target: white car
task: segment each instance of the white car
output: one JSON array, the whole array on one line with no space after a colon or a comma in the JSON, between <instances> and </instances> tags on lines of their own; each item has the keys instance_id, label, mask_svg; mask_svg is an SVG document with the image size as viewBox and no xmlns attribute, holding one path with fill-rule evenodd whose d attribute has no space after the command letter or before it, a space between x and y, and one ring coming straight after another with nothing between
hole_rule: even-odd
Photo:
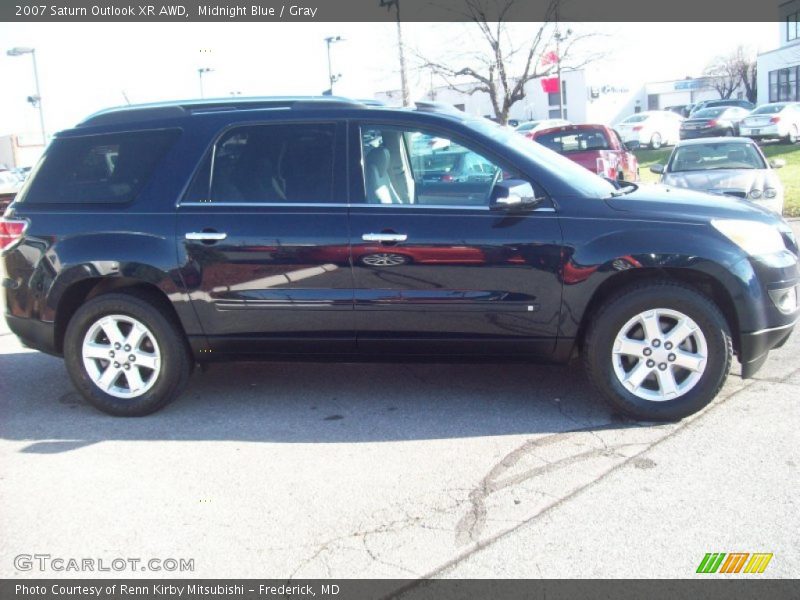
<instances>
[{"instance_id":1,"label":"white car","mask_svg":"<svg viewBox=\"0 0 800 600\"><path fill-rule=\"evenodd\" d=\"M514 130L525 135L530 135L537 131L562 126L571 125L570 121L563 119L543 119L539 120L534 120L519 124Z\"/></svg>"},{"instance_id":2,"label":"white car","mask_svg":"<svg viewBox=\"0 0 800 600\"><path fill-rule=\"evenodd\" d=\"M9 170L0 171L0 194L15 194L21 186L22 182L17 174Z\"/></svg>"},{"instance_id":3,"label":"white car","mask_svg":"<svg viewBox=\"0 0 800 600\"><path fill-rule=\"evenodd\" d=\"M758 107L740 122L740 135L754 139L781 139L792 144L800 140L800 104L792 102L769 103Z\"/></svg>"},{"instance_id":4,"label":"white car","mask_svg":"<svg viewBox=\"0 0 800 600\"><path fill-rule=\"evenodd\" d=\"M684 120L681 116L671 111L646 111L633 114L618 124L614 128L621 136L626 145L633 147L640 146L647 146L653 149L658 149L665 145L672 145L680 141L680 123Z\"/></svg>"},{"instance_id":5,"label":"white car","mask_svg":"<svg viewBox=\"0 0 800 600\"><path fill-rule=\"evenodd\" d=\"M774 159L768 162L758 145L750 139L730 137L687 139L676 145L666 165L660 164L651 165L650 170L661 175L660 183L675 187L685 188L717 195L737 197L781 214L784 202L784 189L775 170L785 165L783 159Z\"/></svg>"}]
</instances>

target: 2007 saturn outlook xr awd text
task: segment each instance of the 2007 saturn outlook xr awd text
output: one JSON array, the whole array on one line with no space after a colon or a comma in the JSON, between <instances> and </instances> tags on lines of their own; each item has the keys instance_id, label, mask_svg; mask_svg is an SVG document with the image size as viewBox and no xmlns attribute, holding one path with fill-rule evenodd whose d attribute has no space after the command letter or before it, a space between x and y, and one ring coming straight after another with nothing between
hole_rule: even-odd
<instances>
[{"instance_id":1,"label":"2007 saturn outlook xr awd text","mask_svg":"<svg viewBox=\"0 0 800 600\"><path fill-rule=\"evenodd\" d=\"M528 139L488 121L431 104L401 110L338 98L264 98L132 106L102 111L56 136L0 223L7 324L26 346L64 357L72 382L92 405L113 415L143 415L157 410L180 394L195 364L236 359L303 360L402 360L567 361L579 355L598 392L618 410L644 420L675 420L701 409L719 393L736 354L744 377L750 377L789 336L798 317L798 245L785 221L743 199L705 195L671 187L612 183Z\"/></svg>"}]
</instances>

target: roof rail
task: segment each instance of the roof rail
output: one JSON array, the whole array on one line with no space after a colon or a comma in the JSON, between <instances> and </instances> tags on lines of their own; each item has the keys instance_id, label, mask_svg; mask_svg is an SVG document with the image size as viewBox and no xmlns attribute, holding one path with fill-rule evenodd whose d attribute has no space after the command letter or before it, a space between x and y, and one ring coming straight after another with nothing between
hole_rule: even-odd
<instances>
[{"instance_id":1,"label":"roof rail","mask_svg":"<svg viewBox=\"0 0 800 600\"><path fill-rule=\"evenodd\" d=\"M115 123L127 123L170 118L178 118L192 114L222 111L268 109L283 108L297 110L307 110L323 108L355 108L368 106L367 102L332 96L290 96L286 97L264 97L222 98L203 100L185 100L122 106L102 110L89 116L79 123L78 127L94 126Z\"/></svg>"}]
</instances>

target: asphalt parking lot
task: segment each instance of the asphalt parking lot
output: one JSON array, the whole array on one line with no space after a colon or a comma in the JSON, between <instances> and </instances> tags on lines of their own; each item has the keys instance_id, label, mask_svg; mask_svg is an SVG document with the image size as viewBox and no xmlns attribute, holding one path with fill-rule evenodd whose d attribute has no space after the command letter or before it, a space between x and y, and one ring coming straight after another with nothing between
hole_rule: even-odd
<instances>
[{"instance_id":1,"label":"asphalt parking lot","mask_svg":"<svg viewBox=\"0 0 800 600\"><path fill-rule=\"evenodd\" d=\"M21 570L14 565L16 555L37 553L66 558L194 558L194 571L167 575L189 577L641 577L690 578L706 552L773 552L766 576L795 578L800 571L800 454L796 443L800 413L800 336L796 335L771 358L755 379L744 381L732 374L720 397L702 413L676 424L639 423L614 416L597 400L578 366L227 364L194 375L184 396L161 412L141 420L106 417L84 403L72 387L61 361L24 348L0 325L0 506L0 577L80 577L86 573ZM122 571L87 575L160 577L166 573Z\"/></svg>"}]
</instances>

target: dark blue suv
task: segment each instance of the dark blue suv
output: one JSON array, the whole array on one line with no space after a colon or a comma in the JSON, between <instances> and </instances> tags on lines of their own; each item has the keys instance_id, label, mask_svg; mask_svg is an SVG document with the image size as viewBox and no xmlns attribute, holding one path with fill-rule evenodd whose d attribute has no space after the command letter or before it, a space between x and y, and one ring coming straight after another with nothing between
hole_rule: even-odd
<instances>
[{"instance_id":1,"label":"dark blue suv","mask_svg":"<svg viewBox=\"0 0 800 600\"><path fill-rule=\"evenodd\" d=\"M63 357L75 386L97 408L116 415L143 415L157 410L179 394L196 363L230 360L413 360L568 361L579 354L600 394L621 412L643 419L677 419L698 410L715 398L736 354L747 378L788 338L798 317L798 246L786 222L744 200L604 180L549 150L487 120L432 105L395 109L338 98L267 98L132 106L104 111L57 135L0 223L8 324L26 345Z\"/></svg>"}]
</instances>

